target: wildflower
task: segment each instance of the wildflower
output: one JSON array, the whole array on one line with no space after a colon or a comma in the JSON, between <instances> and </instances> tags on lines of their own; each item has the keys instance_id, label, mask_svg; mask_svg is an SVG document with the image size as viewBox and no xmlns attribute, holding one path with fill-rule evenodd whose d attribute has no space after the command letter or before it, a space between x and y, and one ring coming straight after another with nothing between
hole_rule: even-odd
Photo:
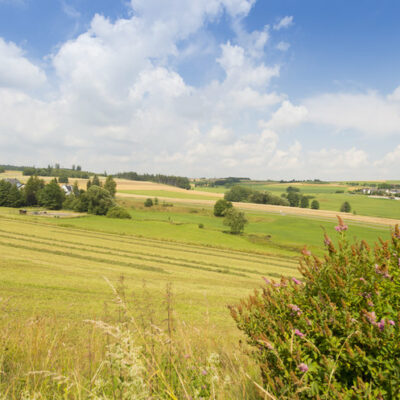
<instances>
[{"instance_id":1,"label":"wildflower","mask_svg":"<svg viewBox=\"0 0 400 400\"><path fill-rule=\"evenodd\" d=\"M201 372L201 374L205 376L206 374L207 376L207 372L204 368Z\"/></svg>"},{"instance_id":2,"label":"wildflower","mask_svg":"<svg viewBox=\"0 0 400 400\"><path fill-rule=\"evenodd\" d=\"M293 304L289 304L288 306L291 310L296 312L301 311L299 307L298 306Z\"/></svg>"},{"instance_id":3,"label":"wildflower","mask_svg":"<svg viewBox=\"0 0 400 400\"><path fill-rule=\"evenodd\" d=\"M367 303L368 306L370 307L374 307L374 304L370 299Z\"/></svg>"},{"instance_id":4,"label":"wildflower","mask_svg":"<svg viewBox=\"0 0 400 400\"><path fill-rule=\"evenodd\" d=\"M304 337L306 335L297 329L296 328L294 332L295 334L296 335L300 337Z\"/></svg>"},{"instance_id":5,"label":"wildflower","mask_svg":"<svg viewBox=\"0 0 400 400\"><path fill-rule=\"evenodd\" d=\"M273 286L275 287L279 287L282 286L278 283L274 283Z\"/></svg>"},{"instance_id":6,"label":"wildflower","mask_svg":"<svg viewBox=\"0 0 400 400\"><path fill-rule=\"evenodd\" d=\"M336 226L335 225L335 230L339 232L345 231L348 230L348 226L344 224L340 224Z\"/></svg>"},{"instance_id":7,"label":"wildflower","mask_svg":"<svg viewBox=\"0 0 400 400\"><path fill-rule=\"evenodd\" d=\"M306 246L304 246L304 247L301 252L303 252L301 253L305 256L311 256L311 252L308 250Z\"/></svg>"},{"instance_id":8,"label":"wildflower","mask_svg":"<svg viewBox=\"0 0 400 400\"><path fill-rule=\"evenodd\" d=\"M307 365L308 364L302 363L301 362L298 366L299 370L302 372L307 372L309 369Z\"/></svg>"},{"instance_id":9,"label":"wildflower","mask_svg":"<svg viewBox=\"0 0 400 400\"><path fill-rule=\"evenodd\" d=\"M377 325L380 330L383 331L385 326L385 322L384 319L381 319L381 320Z\"/></svg>"},{"instance_id":10,"label":"wildflower","mask_svg":"<svg viewBox=\"0 0 400 400\"><path fill-rule=\"evenodd\" d=\"M366 282L365 278L361 277L359 279L361 282L366 283Z\"/></svg>"},{"instance_id":11,"label":"wildflower","mask_svg":"<svg viewBox=\"0 0 400 400\"><path fill-rule=\"evenodd\" d=\"M185 354L184 357L186 359L190 358L190 355L189 354Z\"/></svg>"},{"instance_id":12,"label":"wildflower","mask_svg":"<svg viewBox=\"0 0 400 400\"><path fill-rule=\"evenodd\" d=\"M269 285L270 283L271 285L271 281L268 279L264 277L263 276L263 281L264 279L265 283Z\"/></svg>"},{"instance_id":13,"label":"wildflower","mask_svg":"<svg viewBox=\"0 0 400 400\"><path fill-rule=\"evenodd\" d=\"M331 244L331 239L330 241L329 237L326 236L325 240L324 238L324 244L328 246Z\"/></svg>"},{"instance_id":14,"label":"wildflower","mask_svg":"<svg viewBox=\"0 0 400 400\"><path fill-rule=\"evenodd\" d=\"M369 312L365 313L366 317L370 323L375 325L376 323L376 316L375 312Z\"/></svg>"},{"instance_id":15,"label":"wildflower","mask_svg":"<svg viewBox=\"0 0 400 400\"><path fill-rule=\"evenodd\" d=\"M297 279L293 277L292 276L292 280L296 285L300 285L303 283Z\"/></svg>"},{"instance_id":16,"label":"wildflower","mask_svg":"<svg viewBox=\"0 0 400 400\"><path fill-rule=\"evenodd\" d=\"M395 325L395 322L393 320L389 320L388 323L393 326Z\"/></svg>"},{"instance_id":17,"label":"wildflower","mask_svg":"<svg viewBox=\"0 0 400 400\"><path fill-rule=\"evenodd\" d=\"M398 265L400 268L400 258L398 258Z\"/></svg>"}]
</instances>

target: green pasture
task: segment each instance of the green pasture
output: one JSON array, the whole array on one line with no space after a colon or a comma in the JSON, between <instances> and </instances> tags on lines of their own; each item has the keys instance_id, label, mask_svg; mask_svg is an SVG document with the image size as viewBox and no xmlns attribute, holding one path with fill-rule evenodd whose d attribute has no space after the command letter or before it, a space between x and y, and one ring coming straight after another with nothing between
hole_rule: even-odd
<instances>
[{"instance_id":1,"label":"green pasture","mask_svg":"<svg viewBox=\"0 0 400 400\"><path fill-rule=\"evenodd\" d=\"M117 192L121 193L141 195L151 197L149 198L156 197L164 197L173 199L174 198L184 199L205 200L215 200L219 198L216 196L211 196L191 193L190 191L184 192L175 191L161 190L120 190Z\"/></svg>"}]
</instances>

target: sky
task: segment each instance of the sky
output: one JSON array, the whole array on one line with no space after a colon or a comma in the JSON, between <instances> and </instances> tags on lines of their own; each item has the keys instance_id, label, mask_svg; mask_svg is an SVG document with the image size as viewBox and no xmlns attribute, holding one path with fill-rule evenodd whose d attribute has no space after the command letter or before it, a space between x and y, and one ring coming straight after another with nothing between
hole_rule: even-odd
<instances>
[{"instance_id":1,"label":"sky","mask_svg":"<svg viewBox=\"0 0 400 400\"><path fill-rule=\"evenodd\" d=\"M256 179L315 179L338 180L371 179L400 179L397 173L400 156L400 25L398 19L400 4L399 0L334 0L191 0L0 0L0 164L45 166L58 163L65 167L79 164L86 170L111 173L126 171L171 174L193 177L241 176Z\"/></svg>"}]
</instances>

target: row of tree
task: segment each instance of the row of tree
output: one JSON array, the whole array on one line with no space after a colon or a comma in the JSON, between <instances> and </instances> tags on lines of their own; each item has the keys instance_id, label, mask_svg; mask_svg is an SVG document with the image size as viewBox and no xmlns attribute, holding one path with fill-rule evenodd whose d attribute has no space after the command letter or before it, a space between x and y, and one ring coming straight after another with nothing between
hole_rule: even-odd
<instances>
[{"instance_id":1,"label":"row of tree","mask_svg":"<svg viewBox=\"0 0 400 400\"><path fill-rule=\"evenodd\" d=\"M46 184L43 180L36 176L32 176L28 180L25 186L20 190L13 184L5 180L0 180L0 206L14 207L33 206L41 206L51 210L58 210L63 208L80 212L86 212L98 215L106 215L111 209L116 207L114 199L116 191L116 184L114 180L111 176L107 177L103 187L97 176L95 176L88 186L88 190L79 189L77 182L72 187L72 193L67 196L65 192L60 186L56 178Z\"/></svg>"},{"instance_id":2,"label":"row of tree","mask_svg":"<svg viewBox=\"0 0 400 400\"><path fill-rule=\"evenodd\" d=\"M191 189L190 181L187 177L183 177L170 175L152 174L138 174L135 172L121 172L123 173L118 173L112 176L119 178L131 180L142 181L148 181L170 185L189 190Z\"/></svg>"},{"instance_id":3,"label":"row of tree","mask_svg":"<svg viewBox=\"0 0 400 400\"><path fill-rule=\"evenodd\" d=\"M55 164L54 167L49 164L47 168L43 168L27 167L23 168L23 175L28 176L43 176L58 177L60 178L60 182L64 183L68 183L68 178L75 178L88 179L90 175L88 172L82 170L81 166L72 166L72 169L65 168L61 168L59 164Z\"/></svg>"}]
</instances>

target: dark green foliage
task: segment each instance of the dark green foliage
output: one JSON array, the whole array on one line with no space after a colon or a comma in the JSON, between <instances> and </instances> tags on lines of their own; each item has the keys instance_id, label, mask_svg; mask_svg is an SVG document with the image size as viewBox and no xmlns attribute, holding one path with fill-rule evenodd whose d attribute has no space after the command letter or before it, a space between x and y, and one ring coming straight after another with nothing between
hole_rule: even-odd
<instances>
[{"instance_id":1,"label":"dark green foliage","mask_svg":"<svg viewBox=\"0 0 400 400\"><path fill-rule=\"evenodd\" d=\"M322 260L314 256L304 247L299 270L302 276L301 280L284 278L277 282L266 280L266 286L236 306L231 307L231 314L240 329L247 335L249 343L255 350L253 354L259 365L265 390L276 399L368 399L398 399L400 384L400 267L400 231L397 225L389 242L380 241L372 252L365 241L349 243L345 235L347 227L339 218L339 224L336 228L340 235L338 248L334 246L332 241L326 234L324 242L328 252Z\"/></svg>"},{"instance_id":2,"label":"dark green foliage","mask_svg":"<svg viewBox=\"0 0 400 400\"><path fill-rule=\"evenodd\" d=\"M147 207L151 207L153 206L153 202L151 198L147 198L144 203L144 206Z\"/></svg>"},{"instance_id":3,"label":"dark green foliage","mask_svg":"<svg viewBox=\"0 0 400 400\"><path fill-rule=\"evenodd\" d=\"M125 172L114 175L115 177L124 179L142 181L150 181L169 185L178 187L189 190L191 188L189 179L187 177L171 176L163 175L159 174L155 175L149 174L138 174L135 172Z\"/></svg>"},{"instance_id":4,"label":"dark green foliage","mask_svg":"<svg viewBox=\"0 0 400 400\"><path fill-rule=\"evenodd\" d=\"M301 195L295 192L292 191L288 193L287 199L291 207L298 207L300 203Z\"/></svg>"},{"instance_id":5,"label":"dark green foliage","mask_svg":"<svg viewBox=\"0 0 400 400\"><path fill-rule=\"evenodd\" d=\"M351 207L349 203L350 202L345 201L347 202L344 202L341 206L340 211L343 212L349 212L351 211Z\"/></svg>"},{"instance_id":6,"label":"dark green foliage","mask_svg":"<svg viewBox=\"0 0 400 400\"><path fill-rule=\"evenodd\" d=\"M6 171L5 168L0 166L0 173L4 173Z\"/></svg>"},{"instance_id":7,"label":"dark green foliage","mask_svg":"<svg viewBox=\"0 0 400 400\"><path fill-rule=\"evenodd\" d=\"M245 226L248 222L243 212L239 211L235 208L231 207L233 208L228 209L225 214L225 218L223 222L225 226L226 225L230 227L230 230L232 234L238 234L243 232Z\"/></svg>"},{"instance_id":8,"label":"dark green foliage","mask_svg":"<svg viewBox=\"0 0 400 400\"><path fill-rule=\"evenodd\" d=\"M225 193L224 198L229 201L234 202L240 202L247 201L252 193L252 189L243 186L237 185L233 186L230 190Z\"/></svg>"},{"instance_id":9,"label":"dark green foliage","mask_svg":"<svg viewBox=\"0 0 400 400\"><path fill-rule=\"evenodd\" d=\"M64 192L58 184L56 179L53 179L49 184L45 185L43 189L39 193L38 197L38 201L40 205L51 210L58 210L62 208L63 203L65 199L65 195Z\"/></svg>"},{"instance_id":10,"label":"dark green foliage","mask_svg":"<svg viewBox=\"0 0 400 400\"><path fill-rule=\"evenodd\" d=\"M108 176L106 179L104 186L105 189L108 190L112 197L115 197L117 185L115 181L112 176Z\"/></svg>"},{"instance_id":11,"label":"dark green foliage","mask_svg":"<svg viewBox=\"0 0 400 400\"><path fill-rule=\"evenodd\" d=\"M63 175L60 175L58 180L60 184L61 183L69 183L69 180L67 175L65 174L61 174Z\"/></svg>"},{"instance_id":12,"label":"dark green foliage","mask_svg":"<svg viewBox=\"0 0 400 400\"><path fill-rule=\"evenodd\" d=\"M199 223L198 226L199 229L203 229L204 228L204 224L203 223Z\"/></svg>"},{"instance_id":13,"label":"dark green foliage","mask_svg":"<svg viewBox=\"0 0 400 400\"><path fill-rule=\"evenodd\" d=\"M318 200L313 200L311 203L311 208L314 209L318 209L320 208L320 204L319 204Z\"/></svg>"},{"instance_id":14,"label":"dark green foliage","mask_svg":"<svg viewBox=\"0 0 400 400\"><path fill-rule=\"evenodd\" d=\"M217 201L214 206L214 215L218 217L220 217L224 216L227 210L233 207L231 202L224 199L221 199Z\"/></svg>"},{"instance_id":15,"label":"dark green foliage","mask_svg":"<svg viewBox=\"0 0 400 400\"><path fill-rule=\"evenodd\" d=\"M308 208L309 206L309 198L306 196L302 196L300 202L300 207L303 208Z\"/></svg>"},{"instance_id":16,"label":"dark green foliage","mask_svg":"<svg viewBox=\"0 0 400 400\"><path fill-rule=\"evenodd\" d=\"M286 188L287 193L301 192L300 191L300 189L296 187L292 186L290 186Z\"/></svg>"},{"instance_id":17,"label":"dark green foliage","mask_svg":"<svg viewBox=\"0 0 400 400\"><path fill-rule=\"evenodd\" d=\"M24 198L24 203L28 206L33 206L38 204L39 192L44 188L45 184L45 182L41 179L40 179L36 176L31 176L28 180L23 190Z\"/></svg>"},{"instance_id":18,"label":"dark green foliage","mask_svg":"<svg viewBox=\"0 0 400 400\"><path fill-rule=\"evenodd\" d=\"M98 215L106 215L109 209L115 205L113 199L108 191L96 185L92 185L87 191L86 194L88 205L87 209L88 213Z\"/></svg>"},{"instance_id":19,"label":"dark green foliage","mask_svg":"<svg viewBox=\"0 0 400 400\"><path fill-rule=\"evenodd\" d=\"M158 205L159 203L159 201L157 197L155 197L154 200L154 205Z\"/></svg>"},{"instance_id":20,"label":"dark green foliage","mask_svg":"<svg viewBox=\"0 0 400 400\"><path fill-rule=\"evenodd\" d=\"M24 167L20 167L16 169L22 170L24 176L47 176L58 177L65 176L69 178L77 178L88 179L89 177L88 172L81 171L79 166L75 169L60 168L59 164L56 164L54 168L50 165L46 168ZM59 181L62 183L66 183L68 182L63 182Z\"/></svg>"},{"instance_id":21,"label":"dark green foliage","mask_svg":"<svg viewBox=\"0 0 400 400\"><path fill-rule=\"evenodd\" d=\"M91 185L99 186L100 187L102 186L100 181L97 175L94 175L92 181L91 180Z\"/></svg>"},{"instance_id":22,"label":"dark green foliage","mask_svg":"<svg viewBox=\"0 0 400 400\"><path fill-rule=\"evenodd\" d=\"M23 203L23 197L21 191L17 187L17 186L10 183L4 180L0 180L0 206L9 207L20 207Z\"/></svg>"},{"instance_id":23,"label":"dark green foliage","mask_svg":"<svg viewBox=\"0 0 400 400\"><path fill-rule=\"evenodd\" d=\"M128 219L130 219L132 218L128 211L124 208L119 206L115 206L111 208L110 208L107 213L106 216L109 218Z\"/></svg>"}]
</instances>

